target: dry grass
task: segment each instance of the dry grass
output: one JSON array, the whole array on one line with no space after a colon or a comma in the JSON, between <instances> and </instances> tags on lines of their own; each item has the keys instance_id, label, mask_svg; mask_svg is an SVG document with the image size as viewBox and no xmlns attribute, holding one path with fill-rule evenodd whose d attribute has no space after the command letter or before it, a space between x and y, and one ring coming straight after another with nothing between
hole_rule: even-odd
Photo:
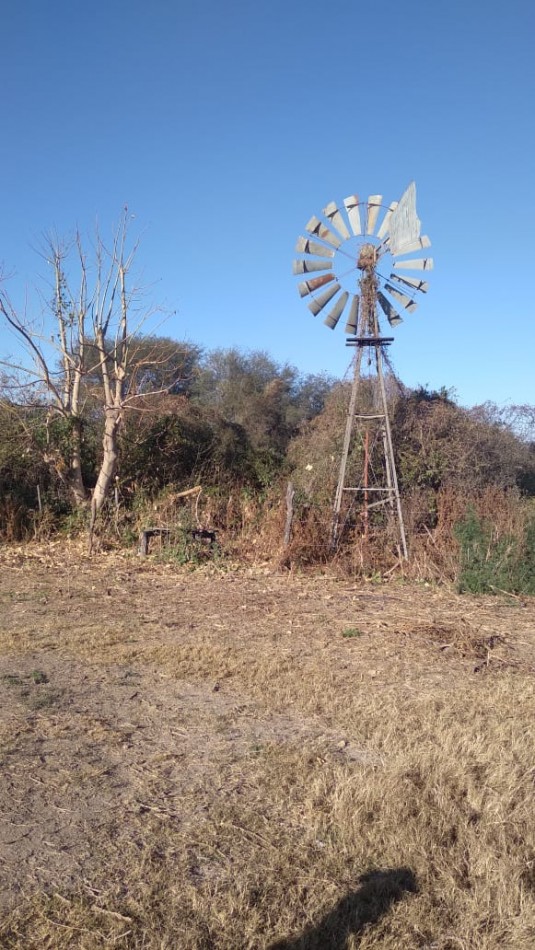
<instances>
[{"instance_id":1,"label":"dry grass","mask_svg":"<svg viewBox=\"0 0 535 950\"><path fill-rule=\"evenodd\" d=\"M3 775L8 778L0 834L5 899L0 941L5 948L192 948L308 950L330 947L441 950L529 949L535 945L535 860L533 724L535 712L535 608L515 598L460 598L443 590L413 585L355 585L329 578L276 575L260 569L243 572L184 571L104 554L92 562L52 547L42 551L7 552L3 562L0 689L4 712L0 743Z\"/></svg>"}]
</instances>

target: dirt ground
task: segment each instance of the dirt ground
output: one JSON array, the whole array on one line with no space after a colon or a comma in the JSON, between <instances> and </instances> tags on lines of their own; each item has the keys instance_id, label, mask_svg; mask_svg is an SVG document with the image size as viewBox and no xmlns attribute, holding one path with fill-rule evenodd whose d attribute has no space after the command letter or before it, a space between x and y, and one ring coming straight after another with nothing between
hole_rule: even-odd
<instances>
[{"instance_id":1,"label":"dirt ground","mask_svg":"<svg viewBox=\"0 0 535 950\"><path fill-rule=\"evenodd\" d=\"M432 788L453 788L452 765L437 764L437 745L465 741L457 727L467 713L480 770L489 767L484 749L521 704L523 711L504 746L519 759L519 776L526 772L523 750L535 674L535 605L515 597L472 598L424 585L350 583L332 577L277 574L269 567L192 571L129 555L101 554L90 560L60 544L42 548L6 548L0 555L0 875L1 946L10 947L375 947L525 947L532 945L535 850L510 856L522 865L507 887L524 888L517 908L481 927L463 894L465 921L457 925L448 901L460 912L459 830L449 846L439 839L444 861L418 844L419 834L434 835L432 818L406 811L418 782L412 775L420 754L441 771ZM468 797L473 814L483 815L490 781L475 774L469 792L447 805L469 835ZM479 886L475 865L492 854L499 877L504 845L489 844L488 856L470 859L470 901ZM366 816L366 844L347 835L355 812ZM400 848L399 823L414 821L412 837ZM491 871L488 898L480 891L477 905L497 899ZM533 804L533 775L521 805L528 810ZM509 759L504 759L499 782L508 783ZM503 786L496 798L512 815ZM381 830L377 814L392 809Z\"/></svg>"}]
</instances>

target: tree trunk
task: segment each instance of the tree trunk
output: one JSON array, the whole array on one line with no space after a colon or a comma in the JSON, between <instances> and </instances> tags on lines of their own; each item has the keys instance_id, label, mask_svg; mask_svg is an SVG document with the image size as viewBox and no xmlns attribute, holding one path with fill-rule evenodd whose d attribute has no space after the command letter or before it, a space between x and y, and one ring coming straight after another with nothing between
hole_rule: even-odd
<instances>
[{"instance_id":1,"label":"tree trunk","mask_svg":"<svg viewBox=\"0 0 535 950\"><path fill-rule=\"evenodd\" d=\"M103 457L96 485L93 491L91 502L91 509L89 547L91 553L94 529L98 514L103 506L109 489L115 475L118 456L117 436L121 418L121 407L111 407L106 409L105 427L103 441Z\"/></svg>"},{"instance_id":2,"label":"tree trunk","mask_svg":"<svg viewBox=\"0 0 535 950\"><path fill-rule=\"evenodd\" d=\"M71 455L69 475L70 488L76 505L85 505L87 502L87 493L83 481L81 459L82 427L82 421L78 418L72 418L71 446Z\"/></svg>"}]
</instances>

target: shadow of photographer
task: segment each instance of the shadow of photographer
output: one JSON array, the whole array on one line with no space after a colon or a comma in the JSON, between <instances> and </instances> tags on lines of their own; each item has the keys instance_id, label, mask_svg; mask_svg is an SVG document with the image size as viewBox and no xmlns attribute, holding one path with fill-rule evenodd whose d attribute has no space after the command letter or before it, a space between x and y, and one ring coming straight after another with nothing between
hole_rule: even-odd
<instances>
[{"instance_id":1,"label":"shadow of photographer","mask_svg":"<svg viewBox=\"0 0 535 950\"><path fill-rule=\"evenodd\" d=\"M393 904L399 901L408 893L416 893L417 887L415 875L409 868L401 868L370 871L359 878L359 888L345 896L314 926L309 928L297 937L279 940L269 946L268 950L343 950L350 935L358 935L367 926L378 922Z\"/></svg>"}]
</instances>

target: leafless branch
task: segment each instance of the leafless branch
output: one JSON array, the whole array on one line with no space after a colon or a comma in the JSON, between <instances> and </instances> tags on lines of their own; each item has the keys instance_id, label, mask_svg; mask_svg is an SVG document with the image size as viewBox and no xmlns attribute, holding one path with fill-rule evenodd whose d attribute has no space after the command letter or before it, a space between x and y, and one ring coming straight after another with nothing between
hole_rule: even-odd
<instances>
[{"instance_id":1,"label":"leafless branch","mask_svg":"<svg viewBox=\"0 0 535 950\"><path fill-rule=\"evenodd\" d=\"M3 289L0 293L0 313L8 323L24 341L27 347L40 369L43 380L48 390L55 399L59 408L62 408L62 401L61 394L54 382L47 363L41 351L30 333L19 318L12 306Z\"/></svg>"}]
</instances>

